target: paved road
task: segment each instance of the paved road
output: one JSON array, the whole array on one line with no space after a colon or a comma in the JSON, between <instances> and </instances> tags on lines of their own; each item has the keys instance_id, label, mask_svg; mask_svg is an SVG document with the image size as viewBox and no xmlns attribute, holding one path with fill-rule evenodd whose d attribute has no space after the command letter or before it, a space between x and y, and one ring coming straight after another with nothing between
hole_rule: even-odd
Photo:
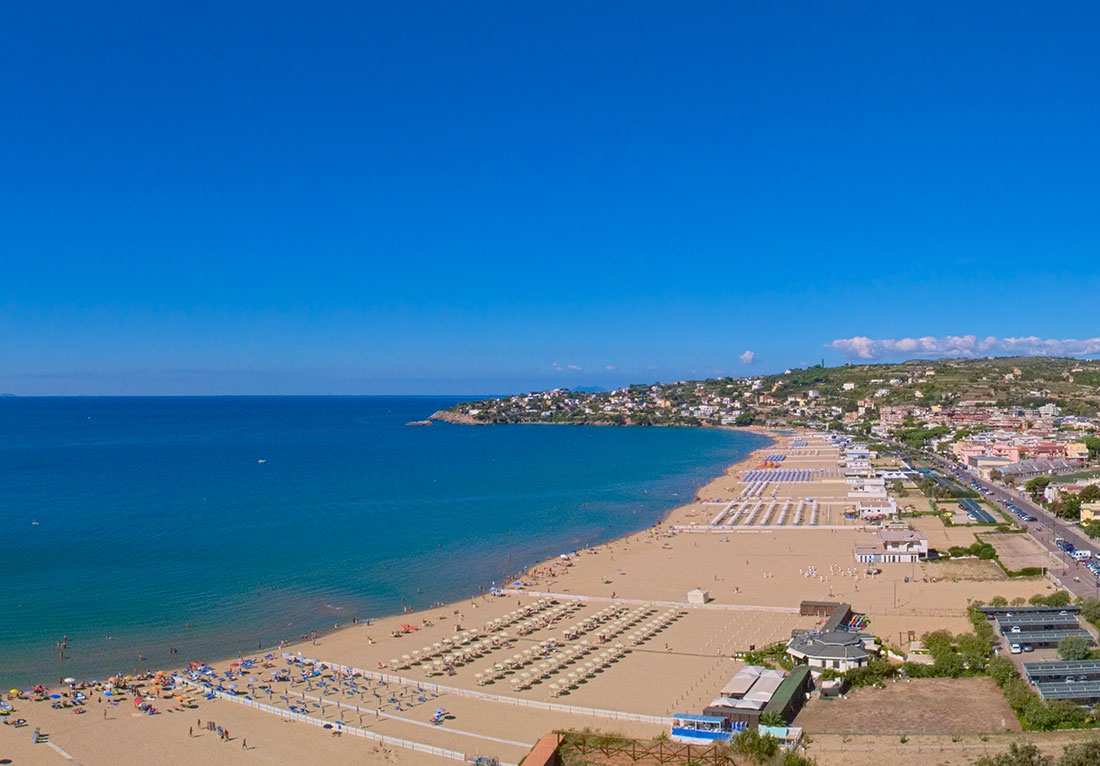
<instances>
[{"instance_id":1,"label":"paved road","mask_svg":"<svg viewBox=\"0 0 1100 766\"><path fill-rule=\"evenodd\" d=\"M1016 507L1036 517L1037 521L1025 523L1025 528L1040 545L1058 558L1062 563L1062 571L1052 570L1069 590L1078 597L1100 597L1100 581L1081 563L1076 561L1056 546L1053 539L1060 537L1080 548L1092 550L1095 555L1100 547L1100 540L1094 540L1086 535L1076 526L1067 524L1031 501L1026 495L985 481L961 468L963 479L974 481L991 492L985 496L1003 509L1005 502L1011 501ZM949 474L953 474L958 466L932 453L922 452L920 454ZM1006 515L1013 512L1005 510Z\"/></svg>"}]
</instances>

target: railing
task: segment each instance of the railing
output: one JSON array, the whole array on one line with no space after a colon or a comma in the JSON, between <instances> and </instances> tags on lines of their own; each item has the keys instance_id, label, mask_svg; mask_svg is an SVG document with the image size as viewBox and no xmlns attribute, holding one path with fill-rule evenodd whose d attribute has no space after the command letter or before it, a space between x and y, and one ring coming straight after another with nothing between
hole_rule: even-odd
<instances>
[{"instance_id":1,"label":"railing","mask_svg":"<svg viewBox=\"0 0 1100 766\"><path fill-rule=\"evenodd\" d=\"M546 592L528 590L504 589L505 592L523 595L590 602L647 605L685 609L700 609L746 611L760 611L797 614L800 608L794 607L706 603L704 604L693 604L685 602L645 600L641 599L612 598L608 597ZM729 533L730 528L717 528L713 531L723 530ZM707 527L700 527L704 531Z\"/></svg>"},{"instance_id":2,"label":"railing","mask_svg":"<svg viewBox=\"0 0 1100 766\"><path fill-rule=\"evenodd\" d=\"M358 674L364 677L442 694L448 694L521 707L611 719L670 726L672 721L671 717L568 705L520 698L414 680L399 675L361 669L341 664L311 658L312 662L323 664L329 668L349 674Z\"/></svg>"},{"instance_id":3,"label":"railing","mask_svg":"<svg viewBox=\"0 0 1100 766\"><path fill-rule=\"evenodd\" d=\"M304 714L294 712L258 701L245 696L230 694L176 675L176 682L188 685L207 694L212 694L219 698L276 715L288 720L302 722L322 727L327 725L335 731L361 737L388 745L399 747L463 762L468 760L467 754L461 752L378 733L340 723L335 723ZM499 766L514 766L516 765L499 761Z\"/></svg>"}]
</instances>

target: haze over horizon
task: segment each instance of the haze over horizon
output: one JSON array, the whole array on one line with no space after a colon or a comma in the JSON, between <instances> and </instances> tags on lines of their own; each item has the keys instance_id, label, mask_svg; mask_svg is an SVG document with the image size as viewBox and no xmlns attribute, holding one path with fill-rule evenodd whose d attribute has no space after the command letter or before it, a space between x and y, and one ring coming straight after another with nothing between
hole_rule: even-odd
<instances>
[{"instance_id":1,"label":"haze over horizon","mask_svg":"<svg viewBox=\"0 0 1100 766\"><path fill-rule=\"evenodd\" d=\"M1018 354L1095 357L1100 351L1095 305L1100 282L1100 175L1097 171L1100 75L1092 52L1100 9L1080 2L1049 9L1025 3L756 5L603 2L585 5L413 2L394 7L322 2L305 13L287 3L197 3L54 9L30 5L8 9L0 33L6 113L0 136L11 150L0 180L0 392L19 394L484 394L770 372L810 364Z\"/></svg>"}]
</instances>

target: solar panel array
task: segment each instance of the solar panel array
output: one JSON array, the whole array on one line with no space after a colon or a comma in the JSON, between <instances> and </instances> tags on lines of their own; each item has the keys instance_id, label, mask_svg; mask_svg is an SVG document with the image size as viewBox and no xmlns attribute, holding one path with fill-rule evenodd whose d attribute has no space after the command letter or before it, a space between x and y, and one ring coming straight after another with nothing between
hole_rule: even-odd
<instances>
[{"instance_id":1,"label":"solar panel array","mask_svg":"<svg viewBox=\"0 0 1100 766\"><path fill-rule=\"evenodd\" d=\"M1007 638L1013 643L1049 646L1058 644L1061 639L1071 636L1080 636L1086 638L1090 645L1095 643L1088 631L1080 628L1066 629L1027 631L1005 634Z\"/></svg>"},{"instance_id":2,"label":"solar panel array","mask_svg":"<svg viewBox=\"0 0 1100 766\"><path fill-rule=\"evenodd\" d=\"M1046 626L1065 625L1071 627L1080 627L1075 615L1067 613L1066 615L1052 614L1017 614L1011 617L1004 615L998 615L995 619L1002 631L1005 627L1018 626L1022 627L1029 626Z\"/></svg>"},{"instance_id":3,"label":"solar panel array","mask_svg":"<svg viewBox=\"0 0 1100 766\"><path fill-rule=\"evenodd\" d=\"M1035 684L1041 696L1048 699L1066 699L1089 700L1100 698L1100 660L1081 660L1077 661L1048 661L1023 664L1023 669L1028 680ZM1072 677L1073 682L1067 682Z\"/></svg>"},{"instance_id":4,"label":"solar panel array","mask_svg":"<svg viewBox=\"0 0 1100 766\"><path fill-rule=\"evenodd\" d=\"M960 506L967 512L974 515L980 523L995 523L994 517L987 511L980 506L974 499L968 498L959 499Z\"/></svg>"},{"instance_id":5,"label":"solar panel array","mask_svg":"<svg viewBox=\"0 0 1100 766\"><path fill-rule=\"evenodd\" d=\"M1033 681L1037 678L1064 678L1068 676L1078 677L1085 676L1095 676L1100 677L1100 660L1078 660L1076 661L1050 661L1027 663L1023 663L1023 668L1028 679Z\"/></svg>"},{"instance_id":6,"label":"solar panel array","mask_svg":"<svg viewBox=\"0 0 1100 766\"><path fill-rule=\"evenodd\" d=\"M1075 613L1080 611L1080 605L1069 605L1062 607L1040 606L1030 606L982 606L978 609L988 616L1024 614L1057 614L1063 611L1070 613Z\"/></svg>"},{"instance_id":7,"label":"solar panel array","mask_svg":"<svg viewBox=\"0 0 1100 766\"><path fill-rule=\"evenodd\" d=\"M1045 699L1065 699L1088 700L1100 698L1100 681L1088 681L1084 682L1064 683L1044 683L1036 684L1040 695Z\"/></svg>"}]
</instances>

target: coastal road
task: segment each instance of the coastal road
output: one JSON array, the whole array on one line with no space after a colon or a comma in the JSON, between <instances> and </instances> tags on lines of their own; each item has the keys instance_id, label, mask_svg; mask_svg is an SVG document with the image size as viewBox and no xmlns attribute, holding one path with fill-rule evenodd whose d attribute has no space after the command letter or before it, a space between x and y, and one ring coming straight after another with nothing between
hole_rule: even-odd
<instances>
[{"instance_id":1,"label":"coastal road","mask_svg":"<svg viewBox=\"0 0 1100 766\"><path fill-rule=\"evenodd\" d=\"M1012 513L1003 507L1007 501L1036 518L1035 522L1022 523L1029 534L1046 550L1056 557L1062 564L1062 570L1052 569L1068 590L1077 597L1100 597L1100 582L1082 563L1075 560L1056 546L1054 540L1060 537L1073 544L1075 548L1093 550L1096 554L1097 542L1086 536L1074 525L1068 524L1031 501L1025 493L1012 490L988 482L939 456L929 452L920 452L921 455L950 475L961 469L963 478L974 481L990 492L986 497L992 500L1007 514Z\"/></svg>"}]
</instances>

